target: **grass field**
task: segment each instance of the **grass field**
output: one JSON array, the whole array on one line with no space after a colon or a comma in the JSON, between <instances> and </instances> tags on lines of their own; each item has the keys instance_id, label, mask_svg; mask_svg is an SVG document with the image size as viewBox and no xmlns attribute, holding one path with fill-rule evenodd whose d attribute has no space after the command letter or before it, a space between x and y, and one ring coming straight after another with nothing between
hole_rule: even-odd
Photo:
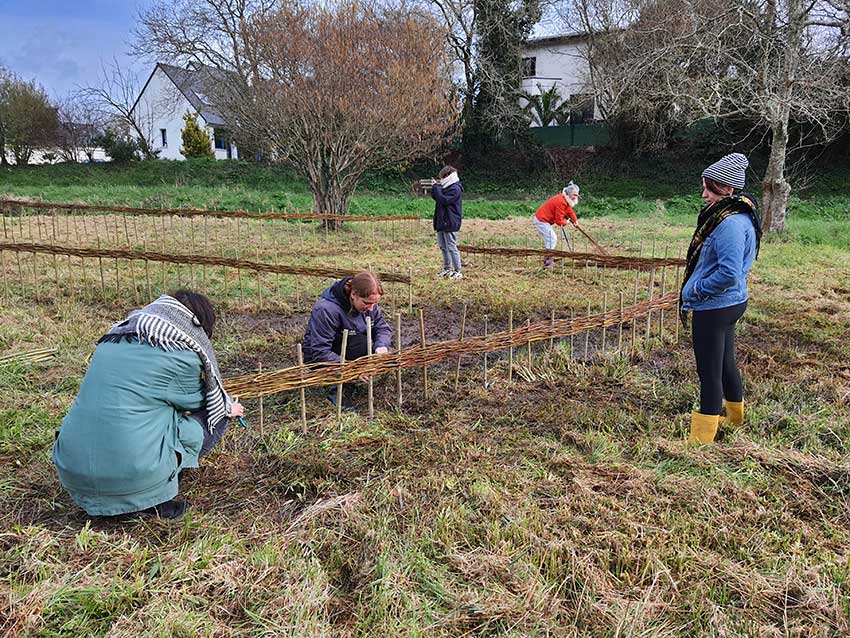
<instances>
[{"instance_id":1,"label":"grass field","mask_svg":"<svg viewBox=\"0 0 850 638\"><path fill-rule=\"evenodd\" d=\"M794 202L787 235L766 241L750 279L752 301L738 333L748 412L744 427L724 429L717 445L695 449L683 443L698 387L688 338L675 342L673 317L666 317L665 334L622 354L600 352L600 333L590 338L592 358L586 361L582 339L534 346L531 365L521 348L509 383L506 356L490 357L490 387L483 388L481 357L463 361L457 393L454 363L430 370L432 396L425 402L418 370L404 373L405 408L396 411L393 377L377 380L377 419L366 420L364 402L339 425L319 389L307 391L309 434L301 435L297 392L266 398L264 434L259 434L257 401L246 405L250 430L233 429L203 467L179 486L193 507L181 523L146 520L122 525L86 518L60 488L49 460L53 434L74 398L97 337L136 303L127 263L116 280L108 263L103 292L96 264L39 259L7 260L0 318L0 354L57 346L57 357L41 364L0 365L0 626L7 636L391 636L671 636L844 636L850 632L850 366L850 239L845 195L824 191ZM284 263L349 265L415 273L415 309L426 313L429 340L458 337L461 305L469 305L468 334L481 334L485 313L492 329L504 328L511 307L517 323L601 308L603 293L631 292L635 274L569 267L544 277L531 260L470 259L461 283L432 279L438 253L426 223L405 225L351 224L330 237L310 224L240 226L242 256ZM143 173L76 173L64 166L3 175L0 193L57 201L235 208L303 208L308 200L303 184L246 172L233 180L171 176L158 165L159 185ZM290 365L314 295L327 283L319 279L240 276L210 268L204 281L222 312L215 344L225 376ZM658 193L645 197L617 197L612 188L584 200L586 228L617 253L678 253L690 238L698 197ZM537 245L527 216L550 186L543 182L524 201L494 190L464 203L469 215L460 242L508 246ZM356 197L355 211L428 213L430 202L378 185ZM118 218L95 216L58 224L62 242L108 240ZM192 225L142 230L144 237L173 251L185 249ZM197 283L204 273L155 268L150 277L153 295L191 277ZM233 255L236 235L225 222L210 227L211 244ZM13 219L15 237L50 226L49 218ZM386 308L405 311L407 288L391 285ZM416 313L404 316L404 344L418 342ZM148 297L137 262L135 296ZM41 278L38 299L30 279L33 265ZM139 234L128 231L128 241L139 247Z\"/></svg>"}]
</instances>

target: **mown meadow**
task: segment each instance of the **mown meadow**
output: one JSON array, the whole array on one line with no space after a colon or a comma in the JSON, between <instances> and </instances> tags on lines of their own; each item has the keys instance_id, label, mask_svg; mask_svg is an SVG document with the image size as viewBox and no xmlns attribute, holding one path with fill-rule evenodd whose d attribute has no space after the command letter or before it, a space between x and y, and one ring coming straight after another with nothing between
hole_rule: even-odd
<instances>
[{"instance_id":1,"label":"mown meadow","mask_svg":"<svg viewBox=\"0 0 850 638\"><path fill-rule=\"evenodd\" d=\"M308 433L300 433L298 393L282 393L264 399L264 433L258 432L259 402L247 402L248 431L233 427L205 467L180 482L191 508L182 522L145 519L123 524L87 518L62 491L49 460L54 431L73 400L97 338L148 292L140 281L130 295L126 265L116 291L110 278L102 296L96 268L76 268L76 288L45 258L41 294L36 296L11 259L4 274L11 286L0 311L0 356L49 346L58 350L48 361L0 363L0 627L6 636L353 636L618 636L845 636L850 629L850 203L838 179L826 179L792 200L786 233L766 239L750 279L751 302L738 333L748 413L744 427L724 429L716 445L696 448L683 443L699 387L686 332L674 337L675 317L634 347L602 349L597 331L588 358L582 338L518 349L510 379L506 354L492 355L485 388L481 356L462 360L457 390L454 363L430 369L431 395L424 399L419 370L404 372L404 408L395 409L394 377L376 380L377 418L367 420L363 401L339 423L320 389L308 390ZM480 334L486 314L492 328L504 328L510 310L517 323L587 310L631 288L635 275L571 265L544 275L530 259L469 259L459 283L433 279L439 257L427 222L395 228L351 224L331 238L313 223L289 227L255 226L245 249L263 259L306 265L365 266L415 275L415 308L426 314L430 339L458 337L462 306L468 307L467 334ZM39 166L0 173L0 196L76 203L258 210L309 210L309 190L285 171L249 165L157 162L130 167ZM207 288L222 310L215 343L225 376L290 365L313 298L327 281L245 277L243 296L234 279L210 268ZM663 180L639 176L589 177L583 184L584 227L614 252L677 255L686 247L700 200L687 175L671 171ZM472 175L465 182L466 241L496 246L537 246L528 216L559 184L545 175L524 183ZM412 175L371 176L352 201L352 213L429 215L432 201L409 194ZM387 307L402 312L406 346L418 339L416 314L406 314L406 290L391 286ZM166 289L188 273L166 269ZM109 220L94 216L73 230ZM187 232L169 237L172 249Z\"/></svg>"}]
</instances>

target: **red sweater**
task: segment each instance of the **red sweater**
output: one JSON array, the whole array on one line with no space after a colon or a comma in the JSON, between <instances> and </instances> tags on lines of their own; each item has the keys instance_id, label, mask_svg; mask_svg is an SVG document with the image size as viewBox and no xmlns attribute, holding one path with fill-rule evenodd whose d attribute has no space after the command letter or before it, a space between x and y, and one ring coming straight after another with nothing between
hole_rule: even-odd
<instances>
[{"instance_id":1,"label":"red sweater","mask_svg":"<svg viewBox=\"0 0 850 638\"><path fill-rule=\"evenodd\" d=\"M566 219L568 216L574 225L577 221L576 215L572 208L567 202L563 194L559 193L549 199L537 209L535 216L541 222L563 226L567 225Z\"/></svg>"}]
</instances>

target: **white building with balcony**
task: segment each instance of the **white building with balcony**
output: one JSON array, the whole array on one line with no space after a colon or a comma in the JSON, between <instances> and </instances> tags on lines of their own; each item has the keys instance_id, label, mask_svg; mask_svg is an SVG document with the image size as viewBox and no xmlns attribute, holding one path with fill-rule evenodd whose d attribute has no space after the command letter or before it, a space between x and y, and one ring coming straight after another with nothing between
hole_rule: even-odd
<instances>
[{"instance_id":1,"label":"white building with balcony","mask_svg":"<svg viewBox=\"0 0 850 638\"><path fill-rule=\"evenodd\" d=\"M523 71L522 92L532 95L537 95L548 90L554 86L563 101L571 101L573 105L570 116L570 124L582 124L591 122L598 118L598 112L595 108L590 87L589 67L586 52L587 34L572 34L533 38L528 41L522 53L522 65Z\"/></svg>"}]
</instances>

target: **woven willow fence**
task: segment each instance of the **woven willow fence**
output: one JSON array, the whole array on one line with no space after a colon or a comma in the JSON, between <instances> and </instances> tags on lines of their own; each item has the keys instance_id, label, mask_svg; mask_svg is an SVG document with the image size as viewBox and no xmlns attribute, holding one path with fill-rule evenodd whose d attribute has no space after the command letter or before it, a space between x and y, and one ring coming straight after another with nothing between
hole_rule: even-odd
<instances>
[{"instance_id":1,"label":"woven willow fence","mask_svg":"<svg viewBox=\"0 0 850 638\"><path fill-rule=\"evenodd\" d=\"M356 215L340 215L305 213L288 213L195 209L160 209L90 205L67 203L31 202L19 200L6 199L0 201L0 209L6 214L19 214L24 209L75 212L102 212L165 216L201 216L255 219L260 220L289 220L293 221L318 220L353 222L382 222L419 220L417 215L386 215L382 216Z\"/></svg>"},{"instance_id":2,"label":"woven willow fence","mask_svg":"<svg viewBox=\"0 0 850 638\"><path fill-rule=\"evenodd\" d=\"M257 398L281 392L311 387L335 385L354 381L364 375L376 376L408 368L423 368L462 357L508 349L536 342L578 335L594 329L635 324L636 320L646 318L648 327L652 314L677 307L679 292L672 292L634 305L616 308L599 314L533 323L517 328L482 336L462 338L409 348L400 352L369 356L341 364L329 363L300 365L278 370L230 378L224 381L228 392L241 398Z\"/></svg>"},{"instance_id":3,"label":"woven willow fence","mask_svg":"<svg viewBox=\"0 0 850 638\"><path fill-rule=\"evenodd\" d=\"M148 266L150 262L183 266L218 267L234 269L237 273L240 296L242 296L242 271L255 272L257 279L256 289L261 306L263 301L260 273L331 278L336 279L359 272L364 269L320 268L258 262L247 260L207 255L171 254L157 252L107 248L85 248L37 243L0 242L0 270L3 274L3 285L0 291L5 297L11 296L9 270L6 257L7 252L14 253L21 293L31 281L38 300L42 295L42 281L44 275L36 261L36 255L46 255L49 263L52 257L54 295L59 296L60 280L59 256L68 258L67 266L62 269L62 278L67 278L72 297L75 279L82 280L87 278L85 259L96 260L95 280L98 272L102 296L106 296L106 270L113 270L117 293L120 297L119 259L127 262L135 302L140 302L137 286L144 282L148 299L152 299L157 277ZM382 281L407 284L407 308L412 311L413 289L410 275L389 272L376 272ZM206 289L206 269L196 277L202 289ZM161 292L167 292L165 268L161 272ZM23 266L20 254L32 254L31 263ZM76 275L70 257L80 258ZM195 275L194 270L185 283L194 287ZM141 262L138 274L133 266L134 262ZM183 284L178 273L178 288ZM45 292L50 288L46 285Z\"/></svg>"},{"instance_id":4,"label":"woven willow fence","mask_svg":"<svg viewBox=\"0 0 850 638\"><path fill-rule=\"evenodd\" d=\"M609 268L648 271L669 266L685 266L684 260L676 258L637 257L610 255L601 255L596 253L524 248L512 248L469 246L458 246L458 250L463 253L510 257L531 256L549 256L563 259L567 259L584 264L590 264Z\"/></svg>"}]
</instances>

